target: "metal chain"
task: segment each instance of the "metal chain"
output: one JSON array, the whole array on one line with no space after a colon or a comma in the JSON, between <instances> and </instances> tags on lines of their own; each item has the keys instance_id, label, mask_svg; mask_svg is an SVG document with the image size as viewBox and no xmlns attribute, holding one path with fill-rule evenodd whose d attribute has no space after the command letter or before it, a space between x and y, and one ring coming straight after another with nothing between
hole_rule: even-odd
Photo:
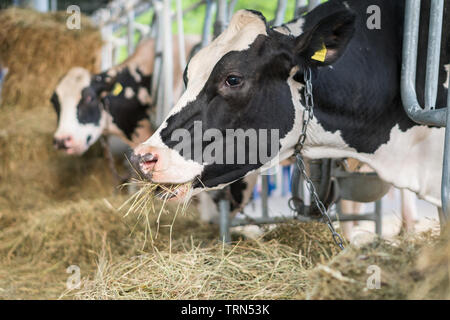
<instances>
[{"instance_id":1,"label":"metal chain","mask_svg":"<svg viewBox=\"0 0 450 320\"><path fill-rule=\"evenodd\" d=\"M307 129L310 122L313 118L314 106L314 102L312 88L312 73L310 68L307 68L304 74L305 88L304 92L305 106L303 113L303 125L301 134L295 148L294 154L296 158L296 164L306 183L307 188L312 197L313 200L320 212L332 235L334 241L343 251L344 247L344 242L342 237L336 231L332 224L332 221L323 202L320 199L313 183L307 174L304 161L301 155L307 135Z\"/></svg>"}]
</instances>

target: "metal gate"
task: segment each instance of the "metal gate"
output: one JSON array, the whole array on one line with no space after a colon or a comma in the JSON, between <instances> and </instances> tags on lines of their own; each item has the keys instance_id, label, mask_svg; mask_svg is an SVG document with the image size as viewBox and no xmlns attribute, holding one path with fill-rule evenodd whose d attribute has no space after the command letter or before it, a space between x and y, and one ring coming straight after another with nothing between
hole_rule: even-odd
<instances>
[{"instance_id":1,"label":"metal gate","mask_svg":"<svg viewBox=\"0 0 450 320\"><path fill-rule=\"evenodd\" d=\"M441 0L431 0L430 17L426 71L425 86L425 105L423 108L418 102L416 90L416 77L420 20L421 0L406 0L404 29L403 50L403 61L401 79L401 92L404 108L409 117L414 121L421 124L442 127L446 127L445 143L441 192L442 202L442 209L440 213L441 226L449 221L450 207L450 174L449 170L450 160L450 112L447 111L450 106L450 89L448 92L447 107L443 106L437 108L436 103L438 88L438 81L440 57L444 8L445 1Z\"/></svg>"}]
</instances>

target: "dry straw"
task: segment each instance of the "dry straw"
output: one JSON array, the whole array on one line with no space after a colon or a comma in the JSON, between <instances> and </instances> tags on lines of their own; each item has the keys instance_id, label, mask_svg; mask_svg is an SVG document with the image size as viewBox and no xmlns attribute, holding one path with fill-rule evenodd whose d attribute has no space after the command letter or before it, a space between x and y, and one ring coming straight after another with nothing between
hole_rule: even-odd
<instances>
[{"instance_id":1,"label":"dry straw","mask_svg":"<svg viewBox=\"0 0 450 320\"><path fill-rule=\"evenodd\" d=\"M161 225L161 216L168 213L166 206L168 202L171 198L177 198L178 194L178 190L185 190L187 195L191 192L192 183L178 184L161 184L150 182L144 179L135 171L137 178L122 186L138 190L118 209L126 211L124 216L127 217L131 214L137 214L137 222L145 221L145 239L144 246L148 238L154 246L154 241L158 236ZM189 196L185 196L182 200L178 200L172 222L168 225L162 226L169 228L169 253L172 249L172 234L175 221L179 214L185 214L190 202ZM156 231L153 235L150 215L156 216ZM155 205L159 204L158 209Z\"/></svg>"},{"instance_id":2,"label":"dry straw","mask_svg":"<svg viewBox=\"0 0 450 320\"><path fill-rule=\"evenodd\" d=\"M100 49L102 45L101 36L97 29L93 28L88 20L83 17L80 30L69 30L66 26L67 14L63 12L45 14L26 9L15 8L0 11L0 62L10 70L4 84L2 93L4 106L13 106L28 109L39 107L47 104L60 78L72 67L78 66L86 68L92 72L99 71Z\"/></svg>"}]
</instances>

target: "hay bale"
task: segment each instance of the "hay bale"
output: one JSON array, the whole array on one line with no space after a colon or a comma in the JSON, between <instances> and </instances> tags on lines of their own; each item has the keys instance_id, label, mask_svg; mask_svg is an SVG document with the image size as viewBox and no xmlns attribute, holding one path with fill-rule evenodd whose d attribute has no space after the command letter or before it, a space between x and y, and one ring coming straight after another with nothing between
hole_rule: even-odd
<instances>
[{"instance_id":1,"label":"hay bale","mask_svg":"<svg viewBox=\"0 0 450 320\"><path fill-rule=\"evenodd\" d=\"M12 219L13 213L3 214L0 218L0 289L0 298L57 298L65 289L65 280L69 276L64 272L69 265L78 265L83 273L92 272L95 265L96 255L107 242L113 252L132 250L132 243L129 239L130 229L122 220L122 216L113 209L100 200L90 202L82 200L78 202L67 202L54 204L45 209L20 212Z\"/></svg>"},{"instance_id":2,"label":"hay bale","mask_svg":"<svg viewBox=\"0 0 450 320\"><path fill-rule=\"evenodd\" d=\"M318 263L324 263L329 260L340 252L340 248L335 244L330 231L324 223L318 222L313 222L307 223L295 221L291 221L291 222L280 224L268 232L264 236L264 240L268 241L275 240L280 243L291 247L303 257L303 263L306 268L314 267Z\"/></svg>"},{"instance_id":3,"label":"hay bale","mask_svg":"<svg viewBox=\"0 0 450 320\"><path fill-rule=\"evenodd\" d=\"M416 283L414 288L408 297L411 299L441 299L450 300L450 225L448 225L442 236L433 246L426 246L418 256L416 271L421 275L422 281Z\"/></svg>"},{"instance_id":4,"label":"hay bale","mask_svg":"<svg viewBox=\"0 0 450 320\"><path fill-rule=\"evenodd\" d=\"M293 299L304 298L311 285L307 275L309 270L318 262L325 263L340 251L330 237L329 229L322 223L305 223L289 222L276 227L259 240L244 240L231 245L224 245L210 240L206 246L196 244L199 240L197 232L193 233L191 243L185 242L174 246L182 250L158 250L154 253L147 253L132 257L101 257L95 276L84 279L84 284L81 290L67 293L67 297L74 297L80 299ZM217 239L217 233L213 233L214 239ZM180 222L178 218L174 226Z\"/></svg>"},{"instance_id":5,"label":"hay bale","mask_svg":"<svg viewBox=\"0 0 450 320\"><path fill-rule=\"evenodd\" d=\"M297 254L292 248L274 242L269 244L259 241L245 241L233 246L225 246L218 244L208 248L202 248L194 246L182 252L172 253L165 251L159 251L154 254L145 254L125 259L110 259L103 257L99 262L98 269L94 277L85 279L81 290L67 293L69 297L74 297L80 299L246 299L289 299L302 293L307 286L304 269Z\"/></svg>"},{"instance_id":6,"label":"hay bale","mask_svg":"<svg viewBox=\"0 0 450 320\"><path fill-rule=\"evenodd\" d=\"M117 196L105 199L56 202L44 209L23 211L18 214L13 212L0 214L0 298L58 298L66 289L65 285L67 278L66 268L71 265L79 266L84 277L94 274L99 259L104 254L115 259L130 260L144 250L151 253L155 250L167 251L169 230L163 226L173 221L172 208L161 217L160 235L153 247L146 239L146 222L136 222L135 217L124 218L124 214L117 209L125 200L125 196ZM208 238L215 237L217 230L199 222L198 217L190 211L184 216L180 216L173 231L173 252L181 251L192 245L198 246ZM200 240L191 241L191 235L200 235ZM150 222L155 225L155 218Z\"/></svg>"},{"instance_id":7,"label":"hay bale","mask_svg":"<svg viewBox=\"0 0 450 320\"><path fill-rule=\"evenodd\" d=\"M9 69L9 73L3 86L2 100L3 106L19 106L23 109L30 109L49 105L49 100L59 80L71 67L78 66L83 67L93 72L99 71L100 53L102 42L100 33L90 23L86 18L82 18L81 30L69 30L66 26L67 14L63 12L53 13L39 13L33 10L12 8L0 11L0 64Z\"/></svg>"}]
</instances>

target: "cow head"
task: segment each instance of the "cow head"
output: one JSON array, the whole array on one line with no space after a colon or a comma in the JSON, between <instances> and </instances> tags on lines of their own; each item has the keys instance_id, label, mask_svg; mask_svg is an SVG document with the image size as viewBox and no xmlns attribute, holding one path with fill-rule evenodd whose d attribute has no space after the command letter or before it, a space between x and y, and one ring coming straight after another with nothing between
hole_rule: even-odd
<instances>
[{"instance_id":1,"label":"cow head","mask_svg":"<svg viewBox=\"0 0 450 320\"><path fill-rule=\"evenodd\" d=\"M157 183L180 183L193 182L195 193L203 189L220 188L259 169L270 160L275 158L282 160L290 156L301 132L303 108L299 91L303 88L303 74L307 68L319 68L332 64L341 56L353 34L355 15L349 11L342 9L319 20L310 28L297 37L282 34L268 28L265 18L258 12L243 10L234 15L227 30L209 45L197 53L189 63L186 73L187 89L160 127L151 138L134 150L133 163L147 179Z\"/></svg>"},{"instance_id":2,"label":"cow head","mask_svg":"<svg viewBox=\"0 0 450 320\"><path fill-rule=\"evenodd\" d=\"M151 76L145 76L137 70L131 73L127 67L120 71L113 69L93 76L86 70L82 68L73 68L66 74L57 87L51 99L53 105L58 116L58 127L54 137L55 148L64 150L69 154L82 154L93 144L97 141L101 134L107 131L118 135L130 140L140 121L148 118L147 110L151 103L151 99L148 89L150 85Z\"/></svg>"},{"instance_id":3,"label":"cow head","mask_svg":"<svg viewBox=\"0 0 450 320\"><path fill-rule=\"evenodd\" d=\"M101 135L106 122L106 116L101 105L100 93L107 89L106 85L99 85L106 82L102 79L97 79L101 81L91 81L91 74L87 70L77 67L71 69L63 78L58 85L51 99L53 105L58 117L58 128L54 135L54 144L57 149L62 149L68 154L83 154ZM95 82L95 86L90 84Z\"/></svg>"}]
</instances>

